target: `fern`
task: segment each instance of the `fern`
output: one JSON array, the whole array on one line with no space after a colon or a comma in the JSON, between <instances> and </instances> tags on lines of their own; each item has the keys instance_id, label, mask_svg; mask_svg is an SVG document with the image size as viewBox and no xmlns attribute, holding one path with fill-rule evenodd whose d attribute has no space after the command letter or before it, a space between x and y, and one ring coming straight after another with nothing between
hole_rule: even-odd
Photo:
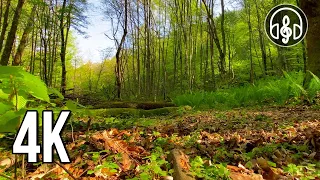
<instances>
[{"instance_id":1,"label":"fern","mask_svg":"<svg viewBox=\"0 0 320 180\"><path fill-rule=\"evenodd\" d=\"M197 92L188 94L184 94L176 97L174 101L177 105L188 105L196 108L205 107L215 108L219 109L227 107L232 108L243 106L250 106L268 104L272 103L280 105L283 105L288 102L288 100L292 99L298 102L301 96L308 97L309 101L315 98L320 90L320 80L318 77L311 73L313 77L309 86L306 90L303 86L304 75L305 74L301 72L297 73L290 73L284 72L284 77L277 79L273 77L257 81L255 86L251 85L229 89L220 90L212 92Z\"/></svg>"}]
</instances>

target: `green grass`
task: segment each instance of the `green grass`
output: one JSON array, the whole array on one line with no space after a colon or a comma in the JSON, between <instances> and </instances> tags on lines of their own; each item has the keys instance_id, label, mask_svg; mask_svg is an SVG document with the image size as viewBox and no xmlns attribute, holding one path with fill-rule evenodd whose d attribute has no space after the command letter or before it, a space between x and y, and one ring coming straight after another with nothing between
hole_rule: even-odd
<instances>
[{"instance_id":1,"label":"green grass","mask_svg":"<svg viewBox=\"0 0 320 180\"><path fill-rule=\"evenodd\" d=\"M313 78L311 82L307 88L303 88L304 73L300 72L296 73L285 73L284 77L268 77L264 79L258 81L253 85L248 85L229 89L225 89L219 90L212 92L198 92L187 94L177 96L174 100L174 103L179 106L187 105L191 106L195 108L208 108L225 109L241 107L245 107L259 105L283 105L289 102L294 103L300 103L301 99L307 100L311 102L315 98L317 94L320 90L320 82L319 78L312 74Z\"/></svg>"}]
</instances>

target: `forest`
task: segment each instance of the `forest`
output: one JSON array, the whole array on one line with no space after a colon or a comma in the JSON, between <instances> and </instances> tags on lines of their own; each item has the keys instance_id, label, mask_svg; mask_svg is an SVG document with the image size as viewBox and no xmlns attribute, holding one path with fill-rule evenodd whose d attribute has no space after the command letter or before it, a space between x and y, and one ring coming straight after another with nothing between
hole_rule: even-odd
<instances>
[{"instance_id":1,"label":"forest","mask_svg":"<svg viewBox=\"0 0 320 180\"><path fill-rule=\"evenodd\" d=\"M198 179L253 180L308 179L320 180L320 33L320 1L316 0L89 0L0 0L0 179L77 179L188 180ZM307 35L294 46L278 46L268 35L266 18L274 7L283 4L294 5L302 10L308 21ZM45 111L53 113L55 121L63 112L72 111L60 134L70 160L69 164L61 162L58 145L54 145L53 163L43 163L44 153L41 149L36 155L38 162L29 162L30 154L40 144L44 143ZM101 60L96 61L80 54L78 37L90 39L89 28L102 21L108 24L108 29L103 29L104 40L113 44L99 49ZM32 122L19 145L26 154L16 153L14 149L27 115L30 111L37 112L38 121ZM100 15L103 19L93 18L89 15L94 12Z\"/></svg>"}]
</instances>

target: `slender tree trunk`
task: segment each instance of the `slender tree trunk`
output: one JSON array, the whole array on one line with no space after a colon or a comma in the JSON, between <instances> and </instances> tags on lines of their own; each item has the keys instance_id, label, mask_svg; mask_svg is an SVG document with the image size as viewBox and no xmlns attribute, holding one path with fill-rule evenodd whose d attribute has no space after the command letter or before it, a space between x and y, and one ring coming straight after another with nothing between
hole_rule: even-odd
<instances>
[{"instance_id":1,"label":"slender tree trunk","mask_svg":"<svg viewBox=\"0 0 320 180\"><path fill-rule=\"evenodd\" d=\"M32 9L32 11L26 27L25 28L21 39L16 53L14 57L13 64L13 66L19 66L21 63L21 58L23 54L25 48L27 44L28 40L29 33L30 33L33 27L34 15L36 9L36 5L34 5Z\"/></svg>"},{"instance_id":2,"label":"slender tree trunk","mask_svg":"<svg viewBox=\"0 0 320 180\"><path fill-rule=\"evenodd\" d=\"M261 27L261 19L258 6L257 1L258 0L255 0L256 11L257 15L258 25L259 38L260 46L261 53L264 71L264 72L262 73L267 74L267 58L265 46L264 41L263 35L263 31Z\"/></svg>"},{"instance_id":3,"label":"slender tree trunk","mask_svg":"<svg viewBox=\"0 0 320 180\"><path fill-rule=\"evenodd\" d=\"M121 83L122 85L121 78L122 80L121 73L121 58L120 56L123 44L124 44L126 37L126 36L128 32L127 28L128 24L128 0L125 0L125 7L124 11L125 15L124 20L124 29L122 37L119 45L117 49L116 56L116 76L117 94L117 98L120 99L121 99Z\"/></svg>"},{"instance_id":4,"label":"slender tree trunk","mask_svg":"<svg viewBox=\"0 0 320 180\"><path fill-rule=\"evenodd\" d=\"M225 47L221 47L220 41L218 37L218 34L214 19L213 18L212 12L211 12L210 13L210 8L211 8L211 11L212 11L213 8L214 7L209 7L207 5L205 0L202 0L203 3L205 7L206 12L208 17L207 16L208 23L210 30L209 29L210 35L214 40L215 43L219 53L220 64L219 68L220 72L222 75L225 74L225 55L224 51ZM223 44L225 43L225 40L222 41L224 41Z\"/></svg>"},{"instance_id":5,"label":"slender tree trunk","mask_svg":"<svg viewBox=\"0 0 320 180\"><path fill-rule=\"evenodd\" d=\"M3 0L1 0L0 3L0 25L2 25L2 21L3 9ZM1 34L1 30L0 32Z\"/></svg>"},{"instance_id":6,"label":"slender tree trunk","mask_svg":"<svg viewBox=\"0 0 320 180\"><path fill-rule=\"evenodd\" d=\"M252 33L251 16L251 7L250 2L249 2L246 0L245 3L245 8L247 12L248 18L248 20L247 24L248 22L249 36L249 47L250 55L249 53L250 63L250 83L253 84L254 84L254 68L252 54Z\"/></svg>"},{"instance_id":7,"label":"slender tree trunk","mask_svg":"<svg viewBox=\"0 0 320 180\"><path fill-rule=\"evenodd\" d=\"M66 20L67 21L65 25L65 13L67 8L67 0L64 0L63 2L61 15L60 16L60 26L61 50L60 54L61 62L61 85L61 92L63 96L65 96L66 90L66 73L67 75L66 66L66 52L68 37L70 27L71 23L71 10L68 11L67 19Z\"/></svg>"},{"instance_id":8,"label":"slender tree trunk","mask_svg":"<svg viewBox=\"0 0 320 180\"><path fill-rule=\"evenodd\" d=\"M17 6L15 10L14 16L12 22L11 28L9 32L8 36L3 53L2 54L1 60L0 64L4 66L7 66L9 61L10 55L12 51L13 44L16 36L16 33L19 22L20 16L25 0L19 0Z\"/></svg>"},{"instance_id":9,"label":"slender tree trunk","mask_svg":"<svg viewBox=\"0 0 320 180\"><path fill-rule=\"evenodd\" d=\"M8 25L8 19L9 13L11 2L11 0L7 0L7 3L5 12L3 18L3 24L1 24L2 27L0 37L0 55L3 47L3 43L5 36ZM2 19L2 16L1 17Z\"/></svg>"},{"instance_id":10,"label":"slender tree trunk","mask_svg":"<svg viewBox=\"0 0 320 180\"><path fill-rule=\"evenodd\" d=\"M303 39L301 43L302 47L302 51L303 63L304 67L303 70L305 74L307 71L307 57L306 46L305 39ZM296 0L296 3L299 7L300 5L300 0Z\"/></svg>"},{"instance_id":11,"label":"slender tree trunk","mask_svg":"<svg viewBox=\"0 0 320 180\"><path fill-rule=\"evenodd\" d=\"M226 63L225 56L226 58L226 44L225 27L225 9L224 0L221 0L221 29L222 39L223 53L220 61L221 67L221 73L224 75L226 71L225 69Z\"/></svg>"},{"instance_id":12,"label":"slender tree trunk","mask_svg":"<svg viewBox=\"0 0 320 180\"><path fill-rule=\"evenodd\" d=\"M137 72L138 88L138 95L140 98L141 92L141 77L140 72L141 74L140 70L141 72L140 67L141 69L140 60L140 33L139 29L140 25L140 15L139 6L140 8L139 4L139 0L136 1L137 5L136 4L137 8L137 31L136 29L137 35Z\"/></svg>"}]
</instances>

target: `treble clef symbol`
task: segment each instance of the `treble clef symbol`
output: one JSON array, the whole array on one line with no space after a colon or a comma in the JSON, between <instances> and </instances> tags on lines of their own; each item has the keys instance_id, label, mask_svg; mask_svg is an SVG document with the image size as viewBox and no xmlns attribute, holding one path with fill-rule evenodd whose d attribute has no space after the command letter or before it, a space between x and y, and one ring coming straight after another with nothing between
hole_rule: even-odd
<instances>
[{"instance_id":1,"label":"treble clef symbol","mask_svg":"<svg viewBox=\"0 0 320 180\"><path fill-rule=\"evenodd\" d=\"M283 38L282 41L285 45L286 44L288 43L290 38L292 35L292 29L289 27L288 27L290 24L290 19L286 14L283 18L283 25L281 29L280 28L280 33Z\"/></svg>"}]
</instances>

